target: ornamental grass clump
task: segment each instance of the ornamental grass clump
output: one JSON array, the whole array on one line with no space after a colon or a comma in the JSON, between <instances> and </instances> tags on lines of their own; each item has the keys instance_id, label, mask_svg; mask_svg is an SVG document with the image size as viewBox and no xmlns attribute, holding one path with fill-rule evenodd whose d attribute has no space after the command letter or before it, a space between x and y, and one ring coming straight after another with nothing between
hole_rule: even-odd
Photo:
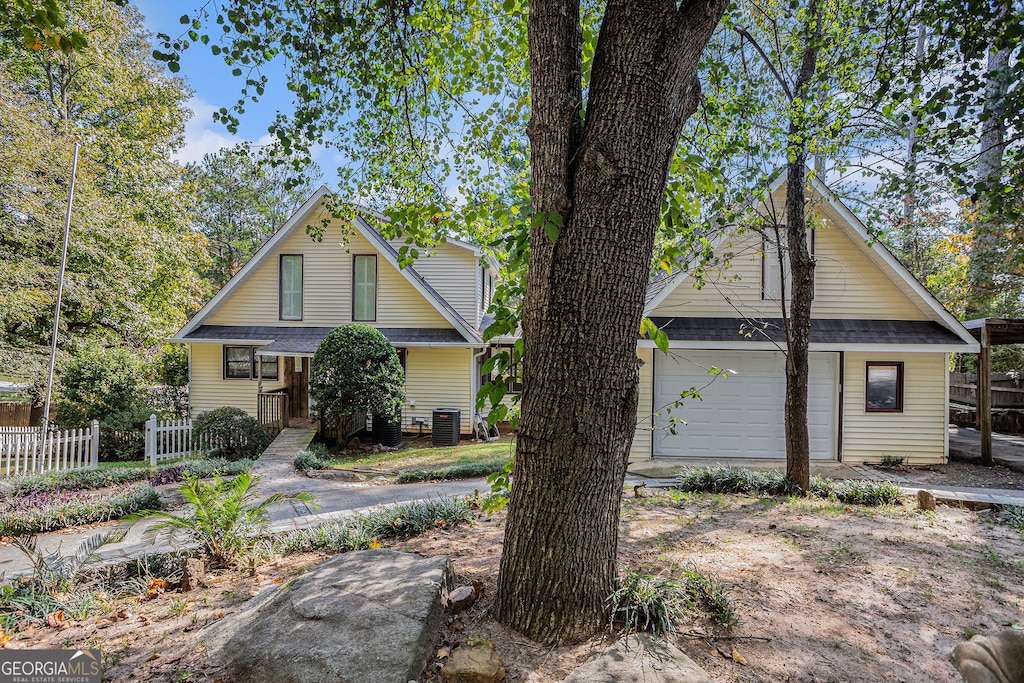
<instances>
[{"instance_id":1,"label":"ornamental grass clump","mask_svg":"<svg viewBox=\"0 0 1024 683\"><path fill-rule=\"evenodd\" d=\"M97 494L85 491L62 491L32 494L0 502L0 535L20 536L113 520L142 510L159 506L159 499L156 492L149 483L137 483L122 488L112 493Z\"/></svg>"},{"instance_id":2,"label":"ornamental grass clump","mask_svg":"<svg viewBox=\"0 0 1024 683\"><path fill-rule=\"evenodd\" d=\"M752 471L733 467L684 468L678 475L678 488L689 492L775 496L795 495L800 491L781 470ZM891 505L898 504L902 497L899 487L888 481L848 480L836 480L817 476L811 478L809 493L818 497L837 500L844 503L870 506Z\"/></svg>"},{"instance_id":3,"label":"ornamental grass clump","mask_svg":"<svg viewBox=\"0 0 1024 683\"><path fill-rule=\"evenodd\" d=\"M306 529L299 530L279 536L275 542L275 551L281 553L304 552L318 550L341 552L368 548L375 542L383 538L412 535L432 529L446 528L473 520L469 502L466 498L439 498L433 500L405 503L384 507L367 515L357 516L349 519L328 522Z\"/></svg>"}]
</instances>

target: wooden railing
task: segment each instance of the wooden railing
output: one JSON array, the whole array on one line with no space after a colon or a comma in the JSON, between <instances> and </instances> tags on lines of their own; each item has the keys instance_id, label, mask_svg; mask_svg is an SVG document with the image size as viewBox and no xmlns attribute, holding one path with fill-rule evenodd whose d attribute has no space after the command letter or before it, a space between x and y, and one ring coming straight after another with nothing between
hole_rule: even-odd
<instances>
[{"instance_id":1,"label":"wooden railing","mask_svg":"<svg viewBox=\"0 0 1024 683\"><path fill-rule=\"evenodd\" d=\"M65 430L51 430L45 433L40 428L24 427L0 427L0 474L7 476L21 474L98 468L98 451L100 432L98 421L93 420L89 428Z\"/></svg>"},{"instance_id":2,"label":"wooden railing","mask_svg":"<svg viewBox=\"0 0 1024 683\"><path fill-rule=\"evenodd\" d=\"M285 389L258 393L258 403L257 418L260 424L266 429L268 437L272 440L280 433L282 429L289 426L289 414L288 397Z\"/></svg>"}]
</instances>

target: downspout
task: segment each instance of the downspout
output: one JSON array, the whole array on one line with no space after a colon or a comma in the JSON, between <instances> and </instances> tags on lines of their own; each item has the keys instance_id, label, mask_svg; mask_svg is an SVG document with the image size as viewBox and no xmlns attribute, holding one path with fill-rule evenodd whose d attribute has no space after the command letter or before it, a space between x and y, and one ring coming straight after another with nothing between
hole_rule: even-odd
<instances>
[{"instance_id":1,"label":"downspout","mask_svg":"<svg viewBox=\"0 0 1024 683\"><path fill-rule=\"evenodd\" d=\"M476 407L477 403L477 396L479 389L479 382L481 373L478 369L479 365L479 359L490 350L490 346L486 346L480 351L472 355L471 370L471 402L472 426L474 437L477 436L477 421L481 419Z\"/></svg>"}]
</instances>

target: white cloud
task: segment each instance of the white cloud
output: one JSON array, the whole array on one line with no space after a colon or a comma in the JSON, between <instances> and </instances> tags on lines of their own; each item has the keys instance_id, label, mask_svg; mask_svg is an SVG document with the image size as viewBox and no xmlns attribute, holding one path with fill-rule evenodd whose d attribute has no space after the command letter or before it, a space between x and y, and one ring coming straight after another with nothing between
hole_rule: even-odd
<instances>
[{"instance_id":1,"label":"white cloud","mask_svg":"<svg viewBox=\"0 0 1024 683\"><path fill-rule=\"evenodd\" d=\"M205 154L216 152L222 148L232 146L242 141L225 131L222 125L213 121L212 115L218 108L193 95L187 106L193 111L194 115L185 125L185 144L175 155L176 160L182 164L194 162L200 162Z\"/></svg>"}]
</instances>

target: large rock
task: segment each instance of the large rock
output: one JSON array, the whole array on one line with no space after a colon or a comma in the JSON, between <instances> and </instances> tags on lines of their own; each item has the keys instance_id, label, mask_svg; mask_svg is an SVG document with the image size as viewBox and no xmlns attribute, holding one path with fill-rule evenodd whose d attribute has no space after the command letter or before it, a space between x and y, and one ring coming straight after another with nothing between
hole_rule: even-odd
<instances>
[{"instance_id":1,"label":"large rock","mask_svg":"<svg viewBox=\"0 0 1024 683\"><path fill-rule=\"evenodd\" d=\"M441 597L449 590L453 572L447 557L428 558L382 549L346 553L323 563L293 582L266 590L241 611L207 628L201 635L207 646L209 664L223 667L228 679L250 683L392 683L420 678L445 611Z\"/></svg>"},{"instance_id":2,"label":"large rock","mask_svg":"<svg viewBox=\"0 0 1024 683\"><path fill-rule=\"evenodd\" d=\"M491 641L469 639L471 641L456 648L452 653L446 665L441 671L445 679L451 683L498 683L505 678L506 673Z\"/></svg>"},{"instance_id":3,"label":"large rock","mask_svg":"<svg viewBox=\"0 0 1024 683\"><path fill-rule=\"evenodd\" d=\"M950 659L964 678L965 683L1021 683L1024 679L1024 631L1017 629L1007 629L994 636L974 636L971 640L957 645L950 655Z\"/></svg>"},{"instance_id":4,"label":"large rock","mask_svg":"<svg viewBox=\"0 0 1024 683\"><path fill-rule=\"evenodd\" d=\"M646 634L638 634L621 640L589 662L576 669L561 683L714 683L714 679L680 650L663 639L657 640Z\"/></svg>"}]
</instances>

